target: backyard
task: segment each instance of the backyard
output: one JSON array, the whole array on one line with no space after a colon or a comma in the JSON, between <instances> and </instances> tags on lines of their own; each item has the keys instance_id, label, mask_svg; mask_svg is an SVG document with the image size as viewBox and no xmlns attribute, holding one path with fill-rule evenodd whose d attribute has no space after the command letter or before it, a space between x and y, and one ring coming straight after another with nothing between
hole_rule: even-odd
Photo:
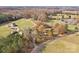
<instances>
[{"instance_id":1,"label":"backyard","mask_svg":"<svg viewBox=\"0 0 79 59\"><path fill-rule=\"evenodd\" d=\"M16 21L12 21L15 22L17 24L20 29L21 30L26 27L31 27L33 24L31 19L26 19L22 18L24 19L20 19ZM11 30L8 26L10 23L2 25L0 27L0 37L5 37L9 35L11 31ZM11 21L11 23L12 23L12 22Z\"/></svg>"}]
</instances>

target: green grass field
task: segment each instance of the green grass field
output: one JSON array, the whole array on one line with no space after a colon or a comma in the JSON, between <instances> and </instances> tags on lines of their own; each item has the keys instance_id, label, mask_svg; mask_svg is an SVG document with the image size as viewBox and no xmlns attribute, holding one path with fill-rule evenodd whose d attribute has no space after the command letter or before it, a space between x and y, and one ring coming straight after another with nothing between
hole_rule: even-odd
<instances>
[{"instance_id":1,"label":"green grass field","mask_svg":"<svg viewBox=\"0 0 79 59\"><path fill-rule=\"evenodd\" d=\"M33 24L31 19L20 19L16 21L14 21L18 26L21 30L22 29L26 27L32 27ZM10 23L0 26L0 37L5 37L9 35L11 30L8 26Z\"/></svg>"},{"instance_id":2,"label":"green grass field","mask_svg":"<svg viewBox=\"0 0 79 59\"><path fill-rule=\"evenodd\" d=\"M42 49L42 52L46 53L59 52L63 53L64 52L79 52L79 33L78 35L76 34L70 34L72 35L68 35L64 37L61 37L61 38L54 40L56 41L52 41L46 44L44 49Z\"/></svg>"}]
</instances>

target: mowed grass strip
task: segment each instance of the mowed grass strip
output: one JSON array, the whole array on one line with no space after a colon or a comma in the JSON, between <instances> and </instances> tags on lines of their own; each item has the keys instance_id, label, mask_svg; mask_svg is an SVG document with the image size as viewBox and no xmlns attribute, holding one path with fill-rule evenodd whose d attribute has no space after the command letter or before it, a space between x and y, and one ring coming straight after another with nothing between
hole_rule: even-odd
<instances>
[{"instance_id":1,"label":"mowed grass strip","mask_svg":"<svg viewBox=\"0 0 79 59\"><path fill-rule=\"evenodd\" d=\"M24 19L20 19L16 21L12 21L16 23L21 30L26 27L32 27L33 25L33 23L31 19L26 19L22 18ZM0 37L5 37L9 35L11 31L11 29L7 26L11 23L6 24L1 26L0 27Z\"/></svg>"}]
</instances>

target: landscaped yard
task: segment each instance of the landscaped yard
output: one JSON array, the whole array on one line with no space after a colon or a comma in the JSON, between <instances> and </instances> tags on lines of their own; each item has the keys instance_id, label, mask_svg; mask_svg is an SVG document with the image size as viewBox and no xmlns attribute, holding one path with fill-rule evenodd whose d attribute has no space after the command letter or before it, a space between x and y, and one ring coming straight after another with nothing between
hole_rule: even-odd
<instances>
[{"instance_id":1,"label":"landscaped yard","mask_svg":"<svg viewBox=\"0 0 79 59\"><path fill-rule=\"evenodd\" d=\"M33 24L31 19L19 19L21 20L14 21L18 26L21 30L26 27L31 27ZM0 27L0 37L5 37L10 34L11 29L7 26L11 23L6 24L1 26Z\"/></svg>"}]
</instances>

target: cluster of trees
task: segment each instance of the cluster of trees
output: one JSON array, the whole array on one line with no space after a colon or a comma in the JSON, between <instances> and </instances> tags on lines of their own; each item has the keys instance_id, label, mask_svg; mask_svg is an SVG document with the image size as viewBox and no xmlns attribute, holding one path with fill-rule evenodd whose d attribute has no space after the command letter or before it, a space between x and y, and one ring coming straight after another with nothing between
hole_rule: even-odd
<instances>
[{"instance_id":1,"label":"cluster of trees","mask_svg":"<svg viewBox=\"0 0 79 59\"><path fill-rule=\"evenodd\" d=\"M47 21L49 19L47 18L52 18L47 16L49 16L54 14L58 12L60 12L60 9L59 11L57 10L47 8L43 9L45 8L25 8L17 9L18 7L15 9L9 9L7 10L6 8L2 10L4 11L1 10L0 14L1 12L1 15L4 14L2 15L7 16L3 18L7 20L8 18L8 21L10 17L11 19L9 20L13 19L24 18L33 18L35 20ZM1 21L2 21L2 20L1 19Z\"/></svg>"},{"instance_id":2,"label":"cluster of trees","mask_svg":"<svg viewBox=\"0 0 79 59\"><path fill-rule=\"evenodd\" d=\"M56 14L58 14L58 13L60 14L64 12L64 10L61 10L61 9L56 9L56 8L19 8L19 7L16 7L16 8L2 8L2 9L0 9L0 13L1 13L8 16L8 18L12 18L12 19L15 18L15 19L19 17L23 17L23 18L33 18L34 20L41 20L41 21L46 21L52 18L52 16L55 16ZM51 15L53 15L51 16ZM4 17L4 18L6 18Z\"/></svg>"},{"instance_id":3,"label":"cluster of trees","mask_svg":"<svg viewBox=\"0 0 79 59\"><path fill-rule=\"evenodd\" d=\"M31 33L26 33L28 34L27 38L24 38L24 36L22 36L17 33L15 34L10 34L8 37L4 38L0 38L0 53L19 53L23 52L21 53L27 52L25 53L31 52L34 47L32 40L32 38L31 40L29 36L30 34Z\"/></svg>"},{"instance_id":4,"label":"cluster of trees","mask_svg":"<svg viewBox=\"0 0 79 59\"><path fill-rule=\"evenodd\" d=\"M19 19L23 17L20 16L16 16L16 15L14 16L10 15L0 14L0 24L2 24L6 22L14 21Z\"/></svg>"}]
</instances>

